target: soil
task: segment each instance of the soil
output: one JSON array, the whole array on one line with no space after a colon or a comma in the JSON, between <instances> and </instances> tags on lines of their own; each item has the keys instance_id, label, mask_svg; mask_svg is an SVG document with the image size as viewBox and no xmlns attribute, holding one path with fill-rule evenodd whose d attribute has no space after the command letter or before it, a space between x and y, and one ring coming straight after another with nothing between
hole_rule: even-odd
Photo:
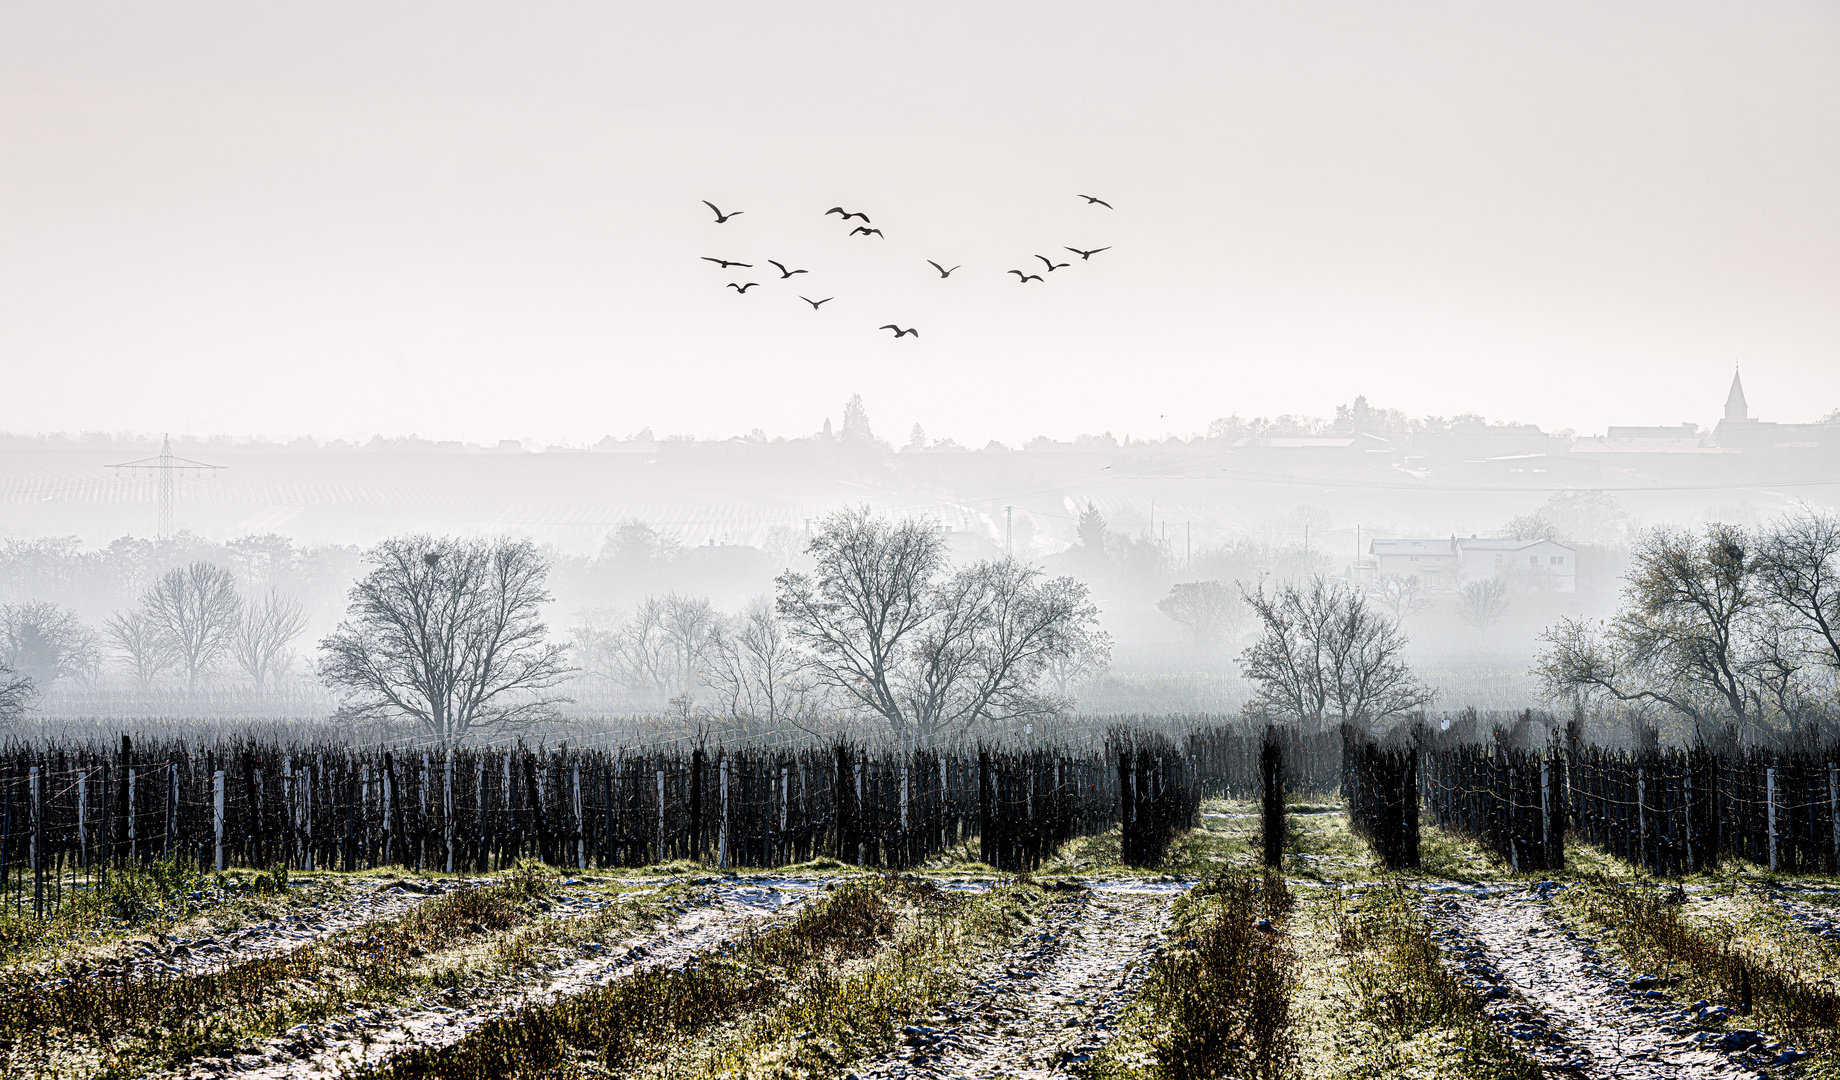
<instances>
[{"instance_id":1,"label":"soil","mask_svg":"<svg viewBox=\"0 0 1840 1080\"><path fill-rule=\"evenodd\" d=\"M859 1080L893 1080L905 1077L950 1078L1043 1077L1084 1063L1111 1035L1118 1012L1132 997L1167 929L1173 897L1187 886L1177 883L1099 884L1053 906L1048 916L1007 952L979 968L970 992L927 1023L904 1028L902 1049L858 1066L852 1075Z\"/></svg>"},{"instance_id":2,"label":"soil","mask_svg":"<svg viewBox=\"0 0 1840 1080\"><path fill-rule=\"evenodd\" d=\"M1549 912L1549 898L1558 887L1544 882L1534 890L1480 895L1451 891L1427 900L1442 944L1452 956L1454 967L1481 996L1491 1017L1550 1073L1585 1077L1648 1078L1759 1075L1798 1056L1754 1030L1724 1026L1729 1010L1676 1002L1654 978L1621 970L1588 938L1564 927Z\"/></svg>"},{"instance_id":3,"label":"soil","mask_svg":"<svg viewBox=\"0 0 1840 1080\"><path fill-rule=\"evenodd\" d=\"M438 1047L457 1042L490 1019L529 1005L576 993L650 968L680 965L692 955L719 946L770 918L779 917L820 889L822 882L756 884L725 881L707 884L690 903L689 910L663 930L618 941L588 944L589 957L554 962L478 988L472 1000L456 1007L428 1004L352 1010L348 1017L321 1026L304 1025L268 1042L261 1052L232 1059L198 1062L184 1076L209 1077L229 1074L261 1079L337 1075L363 1065L375 1065L406 1046ZM578 918L591 916L612 902L633 896L631 890L617 894L589 893L559 900L549 917Z\"/></svg>"}]
</instances>

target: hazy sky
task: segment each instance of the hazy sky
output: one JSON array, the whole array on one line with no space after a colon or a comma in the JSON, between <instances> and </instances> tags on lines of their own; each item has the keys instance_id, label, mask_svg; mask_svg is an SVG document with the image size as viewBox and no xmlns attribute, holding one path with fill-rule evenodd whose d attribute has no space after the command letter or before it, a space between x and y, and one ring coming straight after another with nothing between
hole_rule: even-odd
<instances>
[{"instance_id":1,"label":"hazy sky","mask_svg":"<svg viewBox=\"0 0 1840 1080\"><path fill-rule=\"evenodd\" d=\"M1415 414L1469 411L1591 432L1609 423L1715 422L1734 361L1762 418L1805 421L1840 406L1840 5L1821 3L992 3L162 3L5 4L0 19L0 428L149 430L591 440L607 433L805 434L860 390L881 435L902 441L911 422L971 444L1088 431L1191 433L1224 414L1327 413L1357 393ZM1027 285L1006 274L1066 245L1113 249ZM866 210L887 237L854 237L823 209ZM811 270L782 286L765 259ZM701 198L745 214L715 226ZM700 255L755 263L725 273ZM942 281L925 259L965 268ZM814 313L796 295L837 298ZM877 325L918 326L900 342Z\"/></svg>"}]
</instances>

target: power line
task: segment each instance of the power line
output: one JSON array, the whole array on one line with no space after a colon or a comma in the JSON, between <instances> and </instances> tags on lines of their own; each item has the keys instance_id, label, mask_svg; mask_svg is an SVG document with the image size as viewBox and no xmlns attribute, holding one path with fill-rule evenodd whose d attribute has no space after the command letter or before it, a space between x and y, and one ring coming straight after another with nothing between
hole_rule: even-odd
<instances>
[{"instance_id":1,"label":"power line","mask_svg":"<svg viewBox=\"0 0 1840 1080\"><path fill-rule=\"evenodd\" d=\"M227 467L180 458L173 454L169 435L164 435L160 455L130 462L106 466L112 469L144 469L154 472L158 478L158 520L157 539L170 539L175 533L174 521L176 474L188 470L219 470Z\"/></svg>"}]
</instances>

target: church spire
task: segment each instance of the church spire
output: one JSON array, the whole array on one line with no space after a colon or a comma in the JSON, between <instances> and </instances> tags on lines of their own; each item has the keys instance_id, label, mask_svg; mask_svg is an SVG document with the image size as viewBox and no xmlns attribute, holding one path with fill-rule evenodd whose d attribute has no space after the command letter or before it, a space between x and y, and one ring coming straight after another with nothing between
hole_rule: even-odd
<instances>
[{"instance_id":1,"label":"church spire","mask_svg":"<svg viewBox=\"0 0 1840 1080\"><path fill-rule=\"evenodd\" d=\"M1749 419L1747 413L1747 404L1738 372L1734 369L1734 376L1725 406L1725 413L1724 420L1732 422L1743 422Z\"/></svg>"}]
</instances>

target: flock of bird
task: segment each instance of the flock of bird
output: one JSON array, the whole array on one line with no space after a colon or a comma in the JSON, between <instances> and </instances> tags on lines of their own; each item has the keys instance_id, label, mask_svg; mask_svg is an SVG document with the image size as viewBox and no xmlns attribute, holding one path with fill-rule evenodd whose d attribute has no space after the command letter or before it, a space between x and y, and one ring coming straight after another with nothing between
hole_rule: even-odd
<instances>
[{"instance_id":1,"label":"flock of bird","mask_svg":"<svg viewBox=\"0 0 1840 1080\"><path fill-rule=\"evenodd\" d=\"M855 219L863 223L851 229L846 235L886 239L881 229L876 227L866 213L835 206L825 211L824 216L838 215L841 224L847 225ZM1041 273L1012 268L1006 272L1016 276L1019 284L1047 281L1046 275L1073 265L1070 261L1058 262L1048 256L1034 255L1044 265ZM765 264L778 271L778 281L785 281L810 270L792 268L777 260L768 259ZM713 202L701 200L715 215L715 224L721 225L746 212L738 210L725 212ZM715 264L724 271L734 267L753 269L755 264L704 255L701 260ZM1111 250L1109 246L1087 249L1067 246L1063 248L1085 262L1103 251ZM919 329L888 323L876 329L894 331L894 339L910 336L919 337ZM949 268L929 258L926 262L944 279L949 278L964 266L958 264ZM759 282L728 282L727 287L744 296L750 289L760 286ZM1086 205L1113 209L1112 204L1103 199L1083 194L1075 197L1086 200ZM815 300L800 294L799 298L818 311L835 296Z\"/></svg>"}]
</instances>

